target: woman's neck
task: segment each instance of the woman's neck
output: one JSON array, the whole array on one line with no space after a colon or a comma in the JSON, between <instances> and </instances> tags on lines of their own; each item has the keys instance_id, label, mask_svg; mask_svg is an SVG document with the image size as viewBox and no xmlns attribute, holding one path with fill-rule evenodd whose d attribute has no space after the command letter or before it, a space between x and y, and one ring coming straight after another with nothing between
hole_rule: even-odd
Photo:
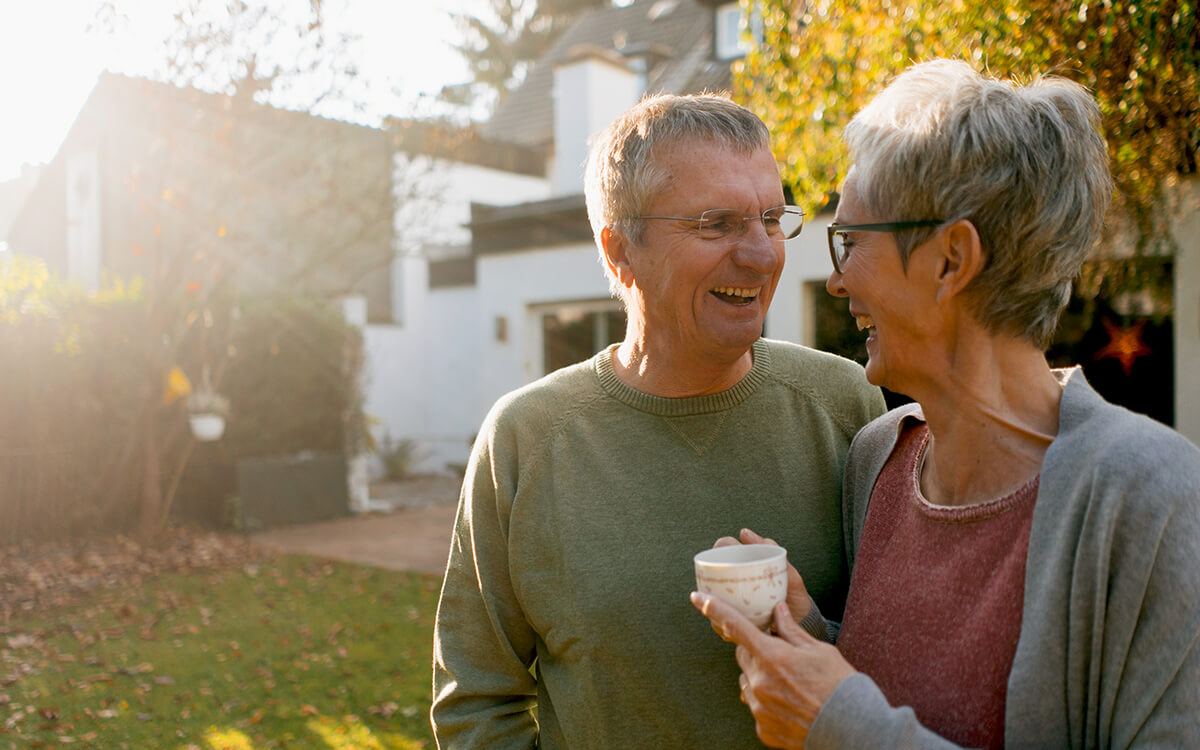
<instances>
[{"instance_id":1,"label":"woman's neck","mask_svg":"<svg viewBox=\"0 0 1200 750\"><path fill-rule=\"evenodd\" d=\"M1000 497L1022 486L1039 473L1046 452L1057 433L1062 387L1046 362L1043 353L1031 345L1008 337L988 337L950 360L955 364L930 381L939 384L918 398L931 433L921 475L921 488L927 499L939 505L969 505Z\"/></svg>"}]
</instances>

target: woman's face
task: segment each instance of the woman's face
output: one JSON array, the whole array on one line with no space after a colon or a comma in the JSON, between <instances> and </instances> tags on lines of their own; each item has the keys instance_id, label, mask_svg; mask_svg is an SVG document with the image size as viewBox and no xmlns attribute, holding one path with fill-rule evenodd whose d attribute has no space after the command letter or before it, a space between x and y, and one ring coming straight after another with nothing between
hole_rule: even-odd
<instances>
[{"instance_id":1,"label":"woman's face","mask_svg":"<svg viewBox=\"0 0 1200 750\"><path fill-rule=\"evenodd\" d=\"M852 231L844 235L848 253L840 274L835 269L827 282L827 290L835 296L848 298L850 311L860 329L868 332L866 346L869 357L865 372L870 383L912 396L916 384L932 373L929 365L936 360L938 329L934 314L936 296L925 267L929 258L919 258L923 245L913 249L906 271L893 233L880 231ZM863 224L910 220L918 217L877 215L858 201L857 176L852 168L844 184L835 218L836 224Z\"/></svg>"}]
</instances>

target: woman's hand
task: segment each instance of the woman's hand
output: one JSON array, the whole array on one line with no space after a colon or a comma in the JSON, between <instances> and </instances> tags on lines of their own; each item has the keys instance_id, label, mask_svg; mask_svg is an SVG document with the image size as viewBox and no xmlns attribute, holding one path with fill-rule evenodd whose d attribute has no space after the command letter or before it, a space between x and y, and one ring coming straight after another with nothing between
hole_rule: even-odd
<instances>
[{"instance_id":1,"label":"woman's hand","mask_svg":"<svg viewBox=\"0 0 1200 750\"><path fill-rule=\"evenodd\" d=\"M856 671L833 646L817 640L799 627L785 603L777 604L774 615L779 637L762 632L730 605L717 598L694 591L690 600L711 622L715 630L728 640L737 643L736 658L743 672L739 679L742 697L754 716L758 736L767 746L779 748L803 748L810 728L821 708L841 682Z\"/></svg>"},{"instance_id":2,"label":"woman's hand","mask_svg":"<svg viewBox=\"0 0 1200 750\"><path fill-rule=\"evenodd\" d=\"M812 600L808 594L802 578L795 567L789 562L787 566L787 591L785 600L789 610L800 618L806 617L812 605ZM720 538L715 542L714 547L726 546L740 544L767 544L781 546L772 539L766 538L749 529L742 529L739 534L740 540L728 536ZM778 625L772 627L777 630Z\"/></svg>"}]
</instances>

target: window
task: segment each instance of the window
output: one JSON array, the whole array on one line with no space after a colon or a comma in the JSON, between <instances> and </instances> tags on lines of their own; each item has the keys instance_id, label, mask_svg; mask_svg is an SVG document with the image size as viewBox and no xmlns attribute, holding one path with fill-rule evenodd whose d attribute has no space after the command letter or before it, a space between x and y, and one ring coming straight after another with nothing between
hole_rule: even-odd
<instances>
[{"instance_id":1,"label":"window","mask_svg":"<svg viewBox=\"0 0 1200 750\"><path fill-rule=\"evenodd\" d=\"M543 308L540 312L543 348L543 373L548 373L565 366L585 360L610 344L622 340L625 333L626 317L618 303L614 299L589 302L570 303Z\"/></svg>"},{"instance_id":2,"label":"window","mask_svg":"<svg viewBox=\"0 0 1200 750\"><path fill-rule=\"evenodd\" d=\"M750 13L749 36L747 36L747 19L739 2L728 2L718 6L715 10L714 25L714 42L717 59L730 60L742 57L751 50L751 38L756 44L762 41L762 27L761 18L757 12ZM751 8L755 7L755 3L751 3Z\"/></svg>"}]
</instances>

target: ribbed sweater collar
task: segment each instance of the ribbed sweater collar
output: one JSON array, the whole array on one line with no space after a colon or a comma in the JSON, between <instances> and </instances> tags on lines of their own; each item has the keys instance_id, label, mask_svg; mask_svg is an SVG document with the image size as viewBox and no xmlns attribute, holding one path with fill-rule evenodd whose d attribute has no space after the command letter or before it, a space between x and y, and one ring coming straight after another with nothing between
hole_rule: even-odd
<instances>
[{"instance_id":1,"label":"ribbed sweater collar","mask_svg":"<svg viewBox=\"0 0 1200 750\"><path fill-rule=\"evenodd\" d=\"M761 337L753 345L753 361L751 370L734 386L722 392L703 396L676 398L661 397L645 393L628 386L619 380L612 366L613 350L620 344L614 344L598 353L593 359L594 368L602 388L608 395L638 410L663 417L685 416L720 412L738 405L753 393L767 379L771 365L769 348Z\"/></svg>"}]
</instances>

